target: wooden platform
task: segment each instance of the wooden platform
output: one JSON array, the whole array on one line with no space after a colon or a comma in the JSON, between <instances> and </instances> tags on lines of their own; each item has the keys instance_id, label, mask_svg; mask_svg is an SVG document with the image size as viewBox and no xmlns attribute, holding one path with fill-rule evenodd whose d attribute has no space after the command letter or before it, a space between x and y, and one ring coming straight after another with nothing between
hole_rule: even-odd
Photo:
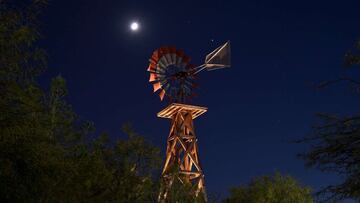
<instances>
[{"instance_id":1,"label":"wooden platform","mask_svg":"<svg viewBox=\"0 0 360 203\"><path fill-rule=\"evenodd\" d=\"M207 111L207 108L205 107L196 106L183 104L177 103L173 103L171 104L157 114L158 117L163 118L167 118L171 119L173 116L175 114L180 111L191 111L193 120Z\"/></svg>"}]
</instances>

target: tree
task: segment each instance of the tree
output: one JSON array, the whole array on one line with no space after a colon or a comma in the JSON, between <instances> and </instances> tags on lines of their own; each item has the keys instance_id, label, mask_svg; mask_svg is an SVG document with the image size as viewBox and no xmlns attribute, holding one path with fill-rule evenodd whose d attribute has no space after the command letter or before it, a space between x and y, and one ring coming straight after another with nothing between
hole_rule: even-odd
<instances>
[{"instance_id":1,"label":"tree","mask_svg":"<svg viewBox=\"0 0 360 203\"><path fill-rule=\"evenodd\" d=\"M345 55L345 66L348 67L352 66L353 65L359 65L360 63L360 52L359 54L360 48L360 40L358 40L353 47L353 48L348 51Z\"/></svg>"},{"instance_id":2,"label":"tree","mask_svg":"<svg viewBox=\"0 0 360 203\"><path fill-rule=\"evenodd\" d=\"M311 148L306 152L299 156L306 161L306 165L310 167L315 167L325 172L334 172L345 178L342 183L335 185L330 185L325 187L316 194L326 202L331 200L336 201L351 198L360 201L360 120L359 116L341 118L326 114L317 114L321 119L321 124L318 126L314 126L314 134L299 141L302 142L311 143Z\"/></svg>"},{"instance_id":3,"label":"tree","mask_svg":"<svg viewBox=\"0 0 360 203\"><path fill-rule=\"evenodd\" d=\"M270 176L262 176L254 179L247 185L243 185L235 187L230 190L230 196L222 202L226 203L309 203L313 202L309 187L305 187L300 185L295 179L290 176L284 176L278 173L274 174L276 175Z\"/></svg>"},{"instance_id":4,"label":"tree","mask_svg":"<svg viewBox=\"0 0 360 203\"><path fill-rule=\"evenodd\" d=\"M34 24L36 16L35 10L39 10L43 6L43 2L21 2L13 3L9 1L0 1L0 48L1 52L0 59L0 166L0 195L4 201L24 201L27 199L32 200L37 195L44 194L47 189L51 188L51 184L48 184L50 179L55 180L56 176L50 172L62 164L62 149L54 144L47 144L53 142L50 136L51 131L48 127L46 108L43 98L44 94L34 81L36 76L43 71L46 64L45 54L42 49L38 48L35 44L39 36Z\"/></svg>"},{"instance_id":5,"label":"tree","mask_svg":"<svg viewBox=\"0 0 360 203\"><path fill-rule=\"evenodd\" d=\"M54 78L50 86L50 91L45 91L35 82L41 73L47 69L46 52L38 46L39 32L37 28L37 16L47 3L43 0L30 0L22 1L2 0L0 4L0 127L0 197L2 202L153 202L157 193L156 184L153 180L154 171L159 167L159 150L128 126L124 127L125 139L120 139L114 146L109 142L105 133L94 140L89 140L88 135L94 131L94 125L90 122L82 119L72 110L71 105L66 102L67 89L65 79L59 76Z\"/></svg>"},{"instance_id":6,"label":"tree","mask_svg":"<svg viewBox=\"0 0 360 203\"><path fill-rule=\"evenodd\" d=\"M305 152L299 155L306 163L307 167L314 167L326 172L334 172L344 179L341 183L333 185L328 185L316 193L318 197L325 202L332 201L337 201L350 198L360 201L360 115L341 116L337 116L324 113L318 113L319 123L313 127L313 133L309 136L297 141L299 143L306 143L312 146ZM360 48L360 41L358 41L356 45L345 55L345 63L347 66L360 64L360 55L356 53ZM338 78L340 79L325 82L318 86L322 88L341 81L347 81L351 83L353 87L360 88L360 82L352 78Z\"/></svg>"},{"instance_id":7,"label":"tree","mask_svg":"<svg viewBox=\"0 0 360 203\"><path fill-rule=\"evenodd\" d=\"M158 193L157 184L153 180L152 175L155 169L159 167L160 162L159 149L147 142L128 125L125 125L123 128L128 137L127 139L119 140L114 147L109 147L110 143L107 134L103 134L90 145L79 145L75 151L71 160L71 164L73 168L73 172L67 177L65 186L71 190L65 189L67 198L67 202L123 202L127 203L136 202L155 202Z\"/></svg>"}]
</instances>

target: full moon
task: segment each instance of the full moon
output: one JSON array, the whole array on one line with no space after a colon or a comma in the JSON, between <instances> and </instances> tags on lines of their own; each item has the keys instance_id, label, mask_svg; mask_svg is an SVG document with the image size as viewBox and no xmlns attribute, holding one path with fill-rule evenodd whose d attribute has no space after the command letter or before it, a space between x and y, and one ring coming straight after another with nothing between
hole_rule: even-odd
<instances>
[{"instance_id":1,"label":"full moon","mask_svg":"<svg viewBox=\"0 0 360 203\"><path fill-rule=\"evenodd\" d=\"M139 25L138 22L132 22L130 25L130 29L133 31L137 31L139 29Z\"/></svg>"}]
</instances>

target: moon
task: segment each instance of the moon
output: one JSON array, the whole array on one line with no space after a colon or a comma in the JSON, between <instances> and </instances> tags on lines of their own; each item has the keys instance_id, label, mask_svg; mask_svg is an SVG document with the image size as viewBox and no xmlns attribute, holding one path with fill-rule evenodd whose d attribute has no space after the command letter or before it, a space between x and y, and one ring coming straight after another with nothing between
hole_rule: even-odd
<instances>
[{"instance_id":1,"label":"moon","mask_svg":"<svg viewBox=\"0 0 360 203\"><path fill-rule=\"evenodd\" d=\"M130 24L130 29L135 32L135 31L139 30L139 23L135 21Z\"/></svg>"}]
</instances>

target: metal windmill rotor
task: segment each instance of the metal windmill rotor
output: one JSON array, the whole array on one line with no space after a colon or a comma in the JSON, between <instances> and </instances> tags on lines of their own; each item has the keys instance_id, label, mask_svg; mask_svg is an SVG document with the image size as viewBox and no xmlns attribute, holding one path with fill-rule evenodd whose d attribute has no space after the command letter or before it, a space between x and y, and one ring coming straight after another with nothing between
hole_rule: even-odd
<instances>
[{"instance_id":1,"label":"metal windmill rotor","mask_svg":"<svg viewBox=\"0 0 360 203\"><path fill-rule=\"evenodd\" d=\"M184 103L195 96L194 89L198 86L196 83L196 75L200 72L205 69L209 71L223 68L230 67L231 63L231 56L230 41L227 41L226 43L220 46L207 55L205 58L204 64L197 66L190 63L191 58L186 55L182 50L177 49L174 47L162 47L154 51L150 59L149 58L150 63L147 70L150 72L149 82L152 83L154 92L159 91L159 96L161 101L166 97L172 102L177 102Z\"/></svg>"}]
</instances>

